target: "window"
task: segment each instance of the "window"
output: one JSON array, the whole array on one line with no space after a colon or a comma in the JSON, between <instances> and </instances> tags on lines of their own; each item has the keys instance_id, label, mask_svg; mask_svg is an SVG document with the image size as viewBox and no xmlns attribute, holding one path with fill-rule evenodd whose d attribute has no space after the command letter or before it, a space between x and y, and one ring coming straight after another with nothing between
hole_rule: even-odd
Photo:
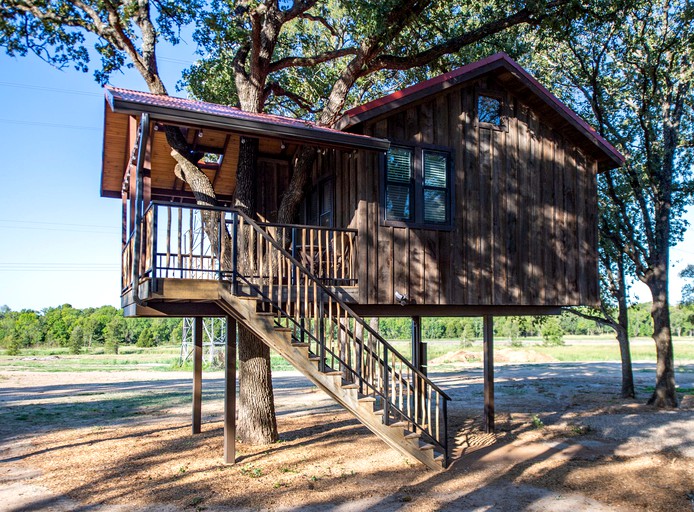
<instances>
[{"instance_id":1,"label":"window","mask_svg":"<svg viewBox=\"0 0 694 512\"><path fill-rule=\"evenodd\" d=\"M500 127L502 126L502 101L498 98L483 95L479 95L477 103L478 119L479 123L485 123Z\"/></svg>"},{"instance_id":2,"label":"window","mask_svg":"<svg viewBox=\"0 0 694 512\"><path fill-rule=\"evenodd\" d=\"M425 148L417 148L391 147L386 156L384 211L385 222L393 221L414 225L437 227L449 227L451 217L451 202L449 152Z\"/></svg>"}]
</instances>

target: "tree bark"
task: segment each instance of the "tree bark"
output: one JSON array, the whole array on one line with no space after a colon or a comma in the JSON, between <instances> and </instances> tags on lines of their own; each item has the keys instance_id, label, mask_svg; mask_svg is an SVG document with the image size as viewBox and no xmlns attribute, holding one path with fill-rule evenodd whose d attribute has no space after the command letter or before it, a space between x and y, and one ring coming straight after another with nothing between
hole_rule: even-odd
<instances>
[{"instance_id":1,"label":"tree bark","mask_svg":"<svg viewBox=\"0 0 694 512\"><path fill-rule=\"evenodd\" d=\"M277 440L278 436L272 387L270 360L270 350L263 342L243 325L239 323L238 346L239 372L239 393L237 435L242 442L253 445L262 445L271 443Z\"/></svg>"},{"instance_id":2,"label":"tree bark","mask_svg":"<svg viewBox=\"0 0 694 512\"><path fill-rule=\"evenodd\" d=\"M628 307L623 256L620 254L617 261L618 273L616 290L618 306L618 320L617 325L613 325L616 332L620 350L622 375L621 388L621 398L635 398L635 394L629 337L628 332Z\"/></svg>"},{"instance_id":3,"label":"tree bark","mask_svg":"<svg viewBox=\"0 0 694 512\"><path fill-rule=\"evenodd\" d=\"M242 324L239 324L238 352L239 364L239 388L237 437L244 443L252 445L269 444L278 440L271 374L270 353L269 349L260 338L256 336ZM237 181L235 195L235 207L251 217L256 215L256 205L257 163L259 142L256 138L242 137L237 170ZM242 256L239 262L242 269L251 265ZM241 240L241 247L246 247L245 243Z\"/></svg>"},{"instance_id":4,"label":"tree bark","mask_svg":"<svg viewBox=\"0 0 694 512\"><path fill-rule=\"evenodd\" d=\"M655 270L661 270L655 274L665 275L664 279L654 277L647 283L651 291L653 299L651 313L654 328L653 337L656 347L657 364L656 369L656 384L654 392L647 403L659 407L678 407L674 374L674 355L671 336L668 293L667 288L667 265L662 269L662 262Z\"/></svg>"},{"instance_id":5,"label":"tree bark","mask_svg":"<svg viewBox=\"0 0 694 512\"><path fill-rule=\"evenodd\" d=\"M283 224L290 224L296 221L300 206L304 198L305 192L316 156L316 148L304 145L298 153L294 166L292 175L287 189L282 198L278 213L278 223Z\"/></svg>"}]
</instances>

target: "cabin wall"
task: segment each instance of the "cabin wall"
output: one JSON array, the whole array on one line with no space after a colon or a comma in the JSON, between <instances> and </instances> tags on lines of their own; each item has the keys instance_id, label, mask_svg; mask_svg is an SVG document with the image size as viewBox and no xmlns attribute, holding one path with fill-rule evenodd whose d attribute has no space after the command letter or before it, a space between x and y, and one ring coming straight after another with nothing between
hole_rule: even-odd
<instances>
[{"instance_id":1,"label":"cabin wall","mask_svg":"<svg viewBox=\"0 0 694 512\"><path fill-rule=\"evenodd\" d=\"M395 291L406 295L417 304L496 305L535 305L550 306L598 303L596 162L583 154L563 136L545 124L538 114L509 92L505 91L508 117L507 130L497 130L478 126L475 112L475 83L443 92L425 101L365 123L364 134L412 144L423 143L451 147L454 182L452 229L438 230L385 226L380 209L382 154L362 152L351 158L343 153L329 152L320 165L334 167L336 179L337 226L357 226L359 230L359 263L360 304L393 304Z\"/></svg>"}]
</instances>

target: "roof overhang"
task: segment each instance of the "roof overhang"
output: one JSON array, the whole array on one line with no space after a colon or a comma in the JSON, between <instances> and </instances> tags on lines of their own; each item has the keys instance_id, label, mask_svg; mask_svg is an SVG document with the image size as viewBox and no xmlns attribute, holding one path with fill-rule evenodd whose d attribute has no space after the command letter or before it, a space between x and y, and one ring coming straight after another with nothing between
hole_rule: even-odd
<instances>
[{"instance_id":1,"label":"roof overhang","mask_svg":"<svg viewBox=\"0 0 694 512\"><path fill-rule=\"evenodd\" d=\"M506 71L550 108L557 112L559 116L597 148L604 156L600 166L602 170L621 166L625 160L622 154L574 112L557 98L516 62L506 54L502 52L425 81L383 97L374 100L347 111L339 121L337 127L343 130L350 130L364 122L405 106L447 89L469 82L491 72Z\"/></svg>"},{"instance_id":2,"label":"roof overhang","mask_svg":"<svg viewBox=\"0 0 694 512\"><path fill-rule=\"evenodd\" d=\"M381 151L387 150L391 144L388 140L349 133L324 127L305 121L266 114L256 114L244 112L236 108L196 101L106 87L105 91L106 101L114 113L137 115L148 113L153 121L175 124L185 124L227 130L241 134L280 138L302 143L348 149L361 149Z\"/></svg>"}]
</instances>

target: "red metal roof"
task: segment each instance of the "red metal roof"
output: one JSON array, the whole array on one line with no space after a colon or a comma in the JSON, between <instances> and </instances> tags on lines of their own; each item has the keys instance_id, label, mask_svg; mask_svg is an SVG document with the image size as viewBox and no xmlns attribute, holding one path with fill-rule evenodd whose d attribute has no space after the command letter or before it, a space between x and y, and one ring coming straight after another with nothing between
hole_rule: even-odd
<instances>
[{"instance_id":1,"label":"red metal roof","mask_svg":"<svg viewBox=\"0 0 694 512\"><path fill-rule=\"evenodd\" d=\"M552 108L602 150L612 160L620 166L624 161L624 157L606 140L593 128L549 91L507 54L501 52L459 68L348 110L345 114L340 125L343 129L356 125L366 120L380 115L389 108L397 108L455 85L459 84L496 69L503 68L511 73L532 91L536 95Z\"/></svg>"},{"instance_id":2,"label":"red metal roof","mask_svg":"<svg viewBox=\"0 0 694 512\"><path fill-rule=\"evenodd\" d=\"M106 86L105 91L106 99L113 111L130 112L153 112L158 113L170 119L180 113L181 117L189 120L194 115L202 124L205 120L213 121L217 124L230 124L229 128L235 128L240 130L244 127L264 129L267 135L288 136L294 134L306 139L327 142L333 141L347 145L377 149L383 149L388 147L387 141L362 135L348 133L319 125L309 121L262 113L254 113L243 111L239 108L200 101Z\"/></svg>"}]
</instances>

